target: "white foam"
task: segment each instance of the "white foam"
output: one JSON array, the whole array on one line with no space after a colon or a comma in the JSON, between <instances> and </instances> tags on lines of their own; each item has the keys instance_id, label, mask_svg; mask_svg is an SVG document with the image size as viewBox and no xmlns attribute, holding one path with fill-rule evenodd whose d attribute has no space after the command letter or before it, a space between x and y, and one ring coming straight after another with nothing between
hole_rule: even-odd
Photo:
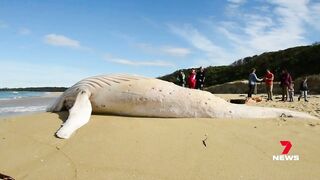
<instances>
[{"instance_id":1,"label":"white foam","mask_svg":"<svg viewBox=\"0 0 320 180\"><path fill-rule=\"evenodd\" d=\"M4 107L0 108L0 114L3 113L15 113L26 112L30 112L45 111L47 107L48 106L17 106L15 107Z\"/></svg>"}]
</instances>

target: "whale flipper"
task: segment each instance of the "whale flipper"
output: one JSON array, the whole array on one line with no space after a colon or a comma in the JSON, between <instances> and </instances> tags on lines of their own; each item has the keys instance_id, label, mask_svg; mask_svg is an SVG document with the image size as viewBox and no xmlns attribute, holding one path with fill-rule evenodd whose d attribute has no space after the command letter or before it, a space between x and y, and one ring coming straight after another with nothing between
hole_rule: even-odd
<instances>
[{"instance_id":1,"label":"whale flipper","mask_svg":"<svg viewBox=\"0 0 320 180\"><path fill-rule=\"evenodd\" d=\"M81 91L77 96L77 97L73 106L69 111L69 116L68 118L59 130L57 131L56 136L60 138L67 139L72 135L72 133L82 126L86 124L89 120L91 115L92 109L91 103L89 99L89 93L86 91Z\"/></svg>"}]
</instances>

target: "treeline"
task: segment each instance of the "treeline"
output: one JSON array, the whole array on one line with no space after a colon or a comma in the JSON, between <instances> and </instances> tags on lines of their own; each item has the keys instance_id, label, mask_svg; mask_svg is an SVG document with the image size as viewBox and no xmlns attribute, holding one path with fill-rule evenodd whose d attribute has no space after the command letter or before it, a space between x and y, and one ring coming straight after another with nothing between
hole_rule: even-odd
<instances>
[{"instance_id":1,"label":"treeline","mask_svg":"<svg viewBox=\"0 0 320 180\"><path fill-rule=\"evenodd\" d=\"M65 87L28 87L26 88L1 88L0 91L28 91L45 92L63 92L67 89L69 88Z\"/></svg>"},{"instance_id":2,"label":"treeline","mask_svg":"<svg viewBox=\"0 0 320 180\"><path fill-rule=\"evenodd\" d=\"M256 55L251 57L247 57L236 61L230 65L224 66L210 66L205 68L206 78L205 86L208 87L214 85L221 84L238 80L248 79L249 71L253 68L257 69L256 73L258 77L263 77L267 68L271 70L275 75L275 81L279 81L281 70L284 68L289 69L288 70L294 79L307 75L320 74L320 43L314 43L313 45L307 46L301 46L275 52L270 52L264 53L260 55ZM172 82L177 83L176 77L177 77L180 70L178 70L173 73L158 78L160 79ZM187 76L189 75L191 69L182 69Z\"/></svg>"}]
</instances>

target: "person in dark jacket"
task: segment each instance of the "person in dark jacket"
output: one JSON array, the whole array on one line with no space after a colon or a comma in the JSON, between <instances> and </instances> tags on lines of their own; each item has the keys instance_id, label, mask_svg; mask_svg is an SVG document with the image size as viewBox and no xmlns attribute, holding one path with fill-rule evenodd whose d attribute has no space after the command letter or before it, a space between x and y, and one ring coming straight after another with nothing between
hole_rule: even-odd
<instances>
[{"instance_id":1,"label":"person in dark jacket","mask_svg":"<svg viewBox=\"0 0 320 180\"><path fill-rule=\"evenodd\" d=\"M307 78L306 76L302 82L301 82L299 90L300 90L300 94L298 98L298 101L300 101L301 97L304 96L305 103L306 102L308 102L307 97L308 86L307 83Z\"/></svg>"},{"instance_id":2,"label":"person in dark jacket","mask_svg":"<svg viewBox=\"0 0 320 180\"><path fill-rule=\"evenodd\" d=\"M282 101L287 101L289 96L289 88L292 82L292 78L291 76L285 68L284 70L282 70L281 78L281 82L280 83L282 84L280 84L282 88Z\"/></svg>"},{"instance_id":3,"label":"person in dark jacket","mask_svg":"<svg viewBox=\"0 0 320 180\"><path fill-rule=\"evenodd\" d=\"M183 71L181 70L179 73L178 77L177 78L178 81L180 86L185 87L186 82L185 77L185 75Z\"/></svg>"},{"instance_id":4,"label":"person in dark jacket","mask_svg":"<svg viewBox=\"0 0 320 180\"><path fill-rule=\"evenodd\" d=\"M196 75L196 89L200 89L203 90L205 78L204 68L202 67L200 67L199 70Z\"/></svg>"}]
</instances>

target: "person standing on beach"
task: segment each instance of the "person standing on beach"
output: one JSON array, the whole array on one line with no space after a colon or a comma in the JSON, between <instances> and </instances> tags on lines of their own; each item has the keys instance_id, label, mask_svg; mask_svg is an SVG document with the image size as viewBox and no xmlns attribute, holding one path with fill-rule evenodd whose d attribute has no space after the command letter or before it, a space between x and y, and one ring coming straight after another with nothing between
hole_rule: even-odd
<instances>
[{"instance_id":1,"label":"person standing on beach","mask_svg":"<svg viewBox=\"0 0 320 180\"><path fill-rule=\"evenodd\" d=\"M194 89L195 89L196 85L196 73L194 69L193 68L188 78L188 82L189 88Z\"/></svg>"},{"instance_id":2,"label":"person standing on beach","mask_svg":"<svg viewBox=\"0 0 320 180\"><path fill-rule=\"evenodd\" d=\"M281 79L281 84L280 84L282 88L282 101L287 101L289 96L289 92L288 91L290 86L292 82L292 78L291 76L286 69L284 69L282 70Z\"/></svg>"},{"instance_id":3,"label":"person standing on beach","mask_svg":"<svg viewBox=\"0 0 320 180\"><path fill-rule=\"evenodd\" d=\"M186 82L185 79L185 75L183 71L181 69L177 78L179 82L179 86L180 85L183 87L185 87Z\"/></svg>"},{"instance_id":4,"label":"person standing on beach","mask_svg":"<svg viewBox=\"0 0 320 180\"><path fill-rule=\"evenodd\" d=\"M196 88L202 90L203 90L205 78L204 68L202 67L200 67L199 70L196 75Z\"/></svg>"},{"instance_id":5,"label":"person standing on beach","mask_svg":"<svg viewBox=\"0 0 320 180\"><path fill-rule=\"evenodd\" d=\"M268 95L267 101L271 100L272 101L273 101L273 97L272 99L273 93L272 94L273 88L273 86L274 74L269 71L271 70L267 69L266 68L266 73L264 79L266 86L267 95Z\"/></svg>"},{"instance_id":6,"label":"person standing on beach","mask_svg":"<svg viewBox=\"0 0 320 180\"><path fill-rule=\"evenodd\" d=\"M294 100L293 101L294 93L294 85L292 82L291 84L288 91L289 91L289 102L293 102Z\"/></svg>"},{"instance_id":7,"label":"person standing on beach","mask_svg":"<svg viewBox=\"0 0 320 180\"><path fill-rule=\"evenodd\" d=\"M264 79L259 79L256 75L256 73L255 75L256 70L254 67L251 71L251 72L248 79L249 81L248 83L249 85L248 98L251 98L254 91L255 85L256 87L256 83L257 81L261 81Z\"/></svg>"},{"instance_id":8,"label":"person standing on beach","mask_svg":"<svg viewBox=\"0 0 320 180\"><path fill-rule=\"evenodd\" d=\"M299 90L300 90L300 94L298 98L298 101L300 101L301 97L304 96L305 103L306 102L308 102L307 97L308 86L307 83L307 78L306 76L302 82L301 82Z\"/></svg>"}]
</instances>

